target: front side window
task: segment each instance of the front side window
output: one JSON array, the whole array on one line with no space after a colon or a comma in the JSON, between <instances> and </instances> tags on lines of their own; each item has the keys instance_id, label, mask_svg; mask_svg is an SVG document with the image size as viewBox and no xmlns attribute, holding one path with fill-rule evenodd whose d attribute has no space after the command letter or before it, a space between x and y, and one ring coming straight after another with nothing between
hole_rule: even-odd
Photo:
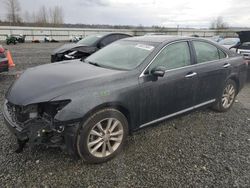
<instances>
[{"instance_id":1,"label":"front side window","mask_svg":"<svg viewBox=\"0 0 250 188\"><path fill-rule=\"evenodd\" d=\"M168 46L159 53L151 65L150 64L149 71L150 71L154 68L160 66L162 66L166 68L166 70L169 70L183 67L187 66L191 64L191 61L189 47L187 42L178 42Z\"/></svg>"},{"instance_id":2,"label":"front side window","mask_svg":"<svg viewBox=\"0 0 250 188\"><path fill-rule=\"evenodd\" d=\"M193 41L193 43L195 50L197 59L197 63L200 63L212 61L221 59L226 57L225 53L220 50L215 46L206 42L197 41Z\"/></svg>"}]
</instances>

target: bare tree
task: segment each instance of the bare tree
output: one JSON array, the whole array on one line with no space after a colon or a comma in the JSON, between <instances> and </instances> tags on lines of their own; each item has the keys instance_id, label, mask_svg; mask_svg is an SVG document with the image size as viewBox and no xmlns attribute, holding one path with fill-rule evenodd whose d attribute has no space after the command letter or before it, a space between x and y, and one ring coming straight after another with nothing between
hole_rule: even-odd
<instances>
[{"instance_id":1,"label":"bare tree","mask_svg":"<svg viewBox=\"0 0 250 188\"><path fill-rule=\"evenodd\" d=\"M5 0L5 3L7 11L7 18L10 23L15 24L21 22L21 18L19 12L20 14L20 5L18 0Z\"/></svg>"},{"instance_id":2,"label":"bare tree","mask_svg":"<svg viewBox=\"0 0 250 188\"><path fill-rule=\"evenodd\" d=\"M211 22L210 28L212 29L221 30L229 28L228 27L228 25L225 21L224 23L223 17L219 16L221 17L218 17L214 20Z\"/></svg>"},{"instance_id":3,"label":"bare tree","mask_svg":"<svg viewBox=\"0 0 250 188\"><path fill-rule=\"evenodd\" d=\"M50 23L54 24L55 25L63 24L64 22L63 11L62 7L56 6L55 7L50 9Z\"/></svg>"},{"instance_id":4,"label":"bare tree","mask_svg":"<svg viewBox=\"0 0 250 188\"><path fill-rule=\"evenodd\" d=\"M23 15L23 21L26 23L32 23L34 20L31 14L27 11L25 11Z\"/></svg>"},{"instance_id":5,"label":"bare tree","mask_svg":"<svg viewBox=\"0 0 250 188\"><path fill-rule=\"evenodd\" d=\"M45 6L42 6L39 10L35 17L35 22L39 24L40 25L45 25L49 22L49 18L48 11Z\"/></svg>"}]
</instances>

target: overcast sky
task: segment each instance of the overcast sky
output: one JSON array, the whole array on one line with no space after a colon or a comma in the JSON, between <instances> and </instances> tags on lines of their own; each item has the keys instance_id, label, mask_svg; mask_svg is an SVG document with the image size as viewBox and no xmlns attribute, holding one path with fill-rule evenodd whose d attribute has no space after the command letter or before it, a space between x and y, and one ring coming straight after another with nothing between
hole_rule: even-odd
<instances>
[{"instance_id":1,"label":"overcast sky","mask_svg":"<svg viewBox=\"0 0 250 188\"><path fill-rule=\"evenodd\" d=\"M36 11L40 6L44 5L48 7L52 7L55 5L59 5L63 8L64 14L64 19L66 23L100 24L125 25L142 25L149 26L156 25L170 27L177 27L178 24L181 27L209 27L212 20L221 15L230 26L243 27L250 27L250 0L191 0L127 0L58 0L19 0L23 12L28 11ZM5 13L4 6L0 5L0 19L5 18Z\"/></svg>"}]
</instances>

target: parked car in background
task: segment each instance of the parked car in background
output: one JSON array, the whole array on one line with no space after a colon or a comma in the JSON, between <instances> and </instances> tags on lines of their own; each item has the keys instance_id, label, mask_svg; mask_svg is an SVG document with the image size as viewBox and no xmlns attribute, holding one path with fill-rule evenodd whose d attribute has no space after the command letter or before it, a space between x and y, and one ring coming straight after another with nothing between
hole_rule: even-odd
<instances>
[{"instance_id":1,"label":"parked car in background","mask_svg":"<svg viewBox=\"0 0 250 188\"><path fill-rule=\"evenodd\" d=\"M81 36L70 36L70 38L69 42L74 42L75 43L83 39L82 38Z\"/></svg>"},{"instance_id":2,"label":"parked car in background","mask_svg":"<svg viewBox=\"0 0 250 188\"><path fill-rule=\"evenodd\" d=\"M166 33L157 32L155 33L146 33L145 36L159 35L166 35Z\"/></svg>"},{"instance_id":3,"label":"parked car in background","mask_svg":"<svg viewBox=\"0 0 250 188\"><path fill-rule=\"evenodd\" d=\"M3 113L6 124L19 140L20 147L18 151L22 151L25 143L40 144L66 149L69 153L79 157L89 163L100 163L109 160L118 154L124 145L128 133L161 121L201 107L211 106L216 110L222 112L228 111L232 106L237 95L244 85L246 77L246 65L242 56L204 39L196 38L157 36L143 36L123 39L113 43L93 54L84 60L65 61L64 63L48 64L26 70L15 82L7 92Z\"/></svg>"},{"instance_id":4,"label":"parked car in background","mask_svg":"<svg viewBox=\"0 0 250 188\"><path fill-rule=\"evenodd\" d=\"M227 38L223 39L220 41L218 43L228 49L230 49L234 46L240 43L240 39L238 38Z\"/></svg>"},{"instance_id":5,"label":"parked car in background","mask_svg":"<svg viewBox=\"0 0 250 188\"><path fill-rule=\"evenodd\" d=\"M8 60L5 53L5 49L0 45L0 73L3 72L7 72L9 70L8 61Z\"/></svg>"},{"instance_id":6,"label":"parked car in background","mask_svg":"<svg viewBox=\"0 0 250 188\"><path fill-rule=\"evenodd\" d=\"M7 35L6 38L6 43L7 45L11 44L15 44L14 45L18 43L25 43L25 41L26 35L18 34L20 35Z\"/></svg>"},{"instance_id":7,"label":"parked car in background","mask_svg":"<svg viewBox=\"0 0 250 188\"><path fill-rule=\"evenodd\" d=\"M47 43L57 43L60 41L53 39L53 38L48 36L47 34L44 38L44 42Z\"/></svg>"},{"instance_id":8,"label":"parked car in background","mask_svg":"<svg viewBox=\"0 0 250 188\"><path fill-rule=\"evenodd\" d=\"M74 44L66 44L62 46L55 50L54 51L51 56L51 62L56 62L66 60L70 60L74 59L85 58L102 48L108 45L113 42L124 38L130 37L132 36L127 34L121 33L101 33L99 34L89 35L78 42Z\"/></svg>"},{"instance_id":9,"label":"parked car in background","mask_svg":"<svg viewBox=\"0 0 250 188\"><path fill-rule=\"evenodd\" d=\"M25 43L25 41L26 35L20 34L17 36L16 35L16 39L18 43Z\"/></svg>"},{"instance_id":10,"label":"parked car in background","mask_svg":"<svg viewBox=\"0 0 250 188\"><path fill-rule=\"evenodd\" d=\"M194 35L191 35L191 37L194 37L199 38L200 36L196 34L192 34Z\"/></svg>"},{"instance_id":11,"label":"parked car in background","mask_svg":"<svg viewBox=\"0 0 250 188\"><path fill-rule=\"evenodd\" d=\"M12 44L14 44L14 46L17 42L17 38L13 35L7 35L6 38L6 43L7 45Z\"/></svg>"},{"instance_id":12,"label":"parked car in background","mask_svg":"<svg viewBox=\"0 0 250 188\"><path fill-rule=\"evenodd\" d=\"M240 41L237 45L231 47L231 49L244 56L244 57L248 63L249 64L248 67L248 80L250 80L250 31L241 31L236 33L239 35Z\"/></svg>"},{"instance_id":13,"label":"parked car in background","mask_svg":"<svg viewBox=\"0 0 250 188\"><path fill-rule=\"evenodd\" d=\"M223 37L219 35L216 36L214 36L207 39L215 42L219 42L224 39L223 38Z\"/></svg>"}]
</instances>

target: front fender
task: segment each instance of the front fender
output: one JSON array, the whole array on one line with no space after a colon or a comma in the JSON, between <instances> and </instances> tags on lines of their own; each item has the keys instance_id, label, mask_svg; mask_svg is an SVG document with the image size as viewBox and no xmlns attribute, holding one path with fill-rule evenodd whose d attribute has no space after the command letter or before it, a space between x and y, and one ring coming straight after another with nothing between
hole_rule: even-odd
<instances>
[{"instance_id":1,"label":"front fender","mask_svg":"<svg viewBox=\"0 0 250 188\"><path fill-rule=\"evenodd\" d=\"M95 94L92 96L87 96L75 98L66 106L60 111L56 114L55 119L55 120L62 121L69 121L78 119L82 119L84 116L84 115L97 106L98 106L108 101L108 99L106 99L99 97L94 96Z\"/></svg>"}]
</instances>

